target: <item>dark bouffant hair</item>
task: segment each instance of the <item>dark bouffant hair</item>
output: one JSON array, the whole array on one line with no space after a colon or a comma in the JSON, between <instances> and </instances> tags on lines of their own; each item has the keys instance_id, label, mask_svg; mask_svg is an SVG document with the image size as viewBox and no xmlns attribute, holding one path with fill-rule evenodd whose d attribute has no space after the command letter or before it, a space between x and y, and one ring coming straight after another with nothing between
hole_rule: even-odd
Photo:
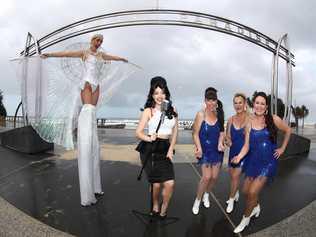
<instances>
[{"instance_id":1,"label":"dark bouffant hair","mask_svg":"<svg viewBox=\"0 0 316 237\"><path fill-rule=\"evenodd\" d=\"M173 116L176 117L178 116L176 112L174 110L173 106L171 106L172 103L170 99L170 94L169 89L168 89L166 80L162 77L158 76L151 79L151 86L148 94L146 104L145 102L144 108L151 108L155 107L155 102L153 98L153 96L155 89L159 87L159 88L163 90L166 96L166 100L170 101L169 102L168 109L167 107L166 116L169 118L167 119L172 119Z\"/></svg>"}]
</instances>

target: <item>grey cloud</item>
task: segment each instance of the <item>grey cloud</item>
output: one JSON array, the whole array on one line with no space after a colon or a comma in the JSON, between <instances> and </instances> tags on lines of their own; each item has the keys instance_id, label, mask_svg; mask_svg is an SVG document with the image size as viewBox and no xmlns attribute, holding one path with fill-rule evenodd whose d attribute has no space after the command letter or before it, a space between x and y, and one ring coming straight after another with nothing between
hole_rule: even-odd
<instances>
[{"instance_id":1,"label":"grey cloud","mask_svg":"<svg viewBox=\"0 0 316 237\"><path fill-rule=\"evenodd\" d=\"M131 61L142 66L144 70L134 75L124 82L106 106L116 108L121 108L122 114L138 114L139 108L144 104L148 90L150 78L156 75L161 75L167 78L174 102L177 107L181 117L193 117L196 110L200 109L203 99L203 91L208 86L216 87L227 111L227 117L232 111L231 97L237 91L242 91L249 95L255 90L263 90L269 92L270 88L271 67L272 57L271 53L248 42L219 33L203 30L175 27L144 26L115 29L104 31L104 48L107 52L126 57ZM245 1L241 2L224 0L219 4L208 1L160 1L160 7L165 8L199 11L231 19L256 29L276 39L288 31L294 53L303 50L310 51L315 49L314 43L316 34L313 27L315 3L311 0L303 4L296 1L274 1L270 0L262 2ZM10 94L19 94L18 84L13 81L14 73L6 69L10 67L6 60L16 55L23 48L27 30L40 37L62 26L87 17L122 10L151 8L155 7L155 1L92 1L88 6L86 1L47 2L43 3L33 0L28 4L40 4L41 11L31 8L23 15L18 13L25 9L25 4L16 2L14 11L9 16L12 21L6 26L1 24L0 33L5 28L7 39L3 47L2 57L0 61L2 73L0 80L1 89ZM295 86L294 93L297 102L304 103L314 111L316 106L311 99L316 86L313 80L315 73L315 58L311 58L310 61L302 60L298 56L297 65L302 66L303 70L294 71ZM82 36L50 49L46 51L60 50L72 42L87 41L88 36ZM280 78L284 77L284 69L280 69ZM119 114L118 110L112 109L112 113ZM309 118L315 120L316 114Z\"/></svg>"}]
</instances>

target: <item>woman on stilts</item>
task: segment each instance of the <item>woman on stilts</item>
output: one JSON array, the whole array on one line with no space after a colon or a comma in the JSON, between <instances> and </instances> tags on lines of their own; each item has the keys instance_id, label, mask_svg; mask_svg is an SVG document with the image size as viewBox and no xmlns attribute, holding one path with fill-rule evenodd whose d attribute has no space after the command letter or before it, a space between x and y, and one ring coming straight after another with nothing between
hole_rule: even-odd
<instances>
[{"instance_id":1,"label":"woman on stilts","mask_svg":"<svg viewBox=\"0 0 316 237\"><path fill-rule=\"evenodd\" d=\"M40 56L43 58L56 57L67 57L80 58L83 62L83 76L80 82L80 94L82 106L78 119L78 163L81 205L84 206L88 206L97 203L97 197L104 194L102 190L100 172L100 151L97 128L96 111L96 107L98 103L100 92L100 85L102 78L100 78L99 66L109 60L128 62L127 60L121 57L110 55L98 50L103 42L103 36L100 34L95 34L90 41L90 46L88 49L76 51L65 51L49 53L44 53Z\"/></svg>"}]
</instances>

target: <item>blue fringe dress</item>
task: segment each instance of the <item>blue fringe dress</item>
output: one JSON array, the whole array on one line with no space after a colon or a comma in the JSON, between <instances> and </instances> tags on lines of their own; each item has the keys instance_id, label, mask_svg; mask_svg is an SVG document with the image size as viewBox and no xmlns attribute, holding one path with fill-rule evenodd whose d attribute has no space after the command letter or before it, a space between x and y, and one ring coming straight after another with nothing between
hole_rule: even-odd
<instances>
[{"instance_id":1,"label":"blue fringe dress","mask_svg":"<svg viewBox=\"0 0 316 237\"><path fill-rule=\"evenodd\" d=\"M244 165L246 161L247 158L247 154L238 164L231 163L231 160L237 155L238 155L242 148L244 144L245 138L245 131L244 127L239 129L236 129L232 122L231 126L230 131L231 140L232 144L230 148L229 155L229 161L228 163L229 167L234 168L242 168Z\"/></svg>"},{"instance_id":2,"label":"blue fringe dress","mask_svg":"<svg viewBox=\"0 0 316 237\"><path fill-rule=\"evenodd\" d=\"M202 156L200 160L199 158L198 164L203 165L208 165L212 166L222 164L224 152L222 152L218 151L218 142L220 134L220 128L218 120L217 120L215 124L213 125L208 124L204 119L201 125L199 133L199 137L202 149Z\"/></svg>"},{"instance_id":3,"label":"blue fringe dress","mask_svg":"<svg viewBox=\"0 0 316 237\"><path fill-rule=\"evenodd\" d=\"M267 128L264 128L259 130L251 129L250 134L250 145L248 155L248 157L244 166L244 170L246 177L254 178L261 177L267 177L270 182L273 179L277 173L278 161L273 155L277 147L277 144L272 142L270 138L270 134Z\"/></svg>"}]
</instances>

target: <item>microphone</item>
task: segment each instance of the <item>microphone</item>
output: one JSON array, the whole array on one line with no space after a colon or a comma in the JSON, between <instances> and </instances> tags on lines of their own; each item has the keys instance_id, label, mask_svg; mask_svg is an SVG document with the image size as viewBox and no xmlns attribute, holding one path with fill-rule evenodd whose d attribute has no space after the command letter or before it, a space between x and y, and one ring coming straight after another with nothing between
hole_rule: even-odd
<instances>
[{"instance_id":1,"label":"microphone","mask_svg":"<svg viewBox=\"0 0 316 237\"><path fill-rule=\"evenodd\" d=\"M170 103L168 100L164 100L161 105L161 112L166 112L169 106L169 102Z\"/></svg>"},{"instance_id":2,"label":"microphone","mask_svg":"<svg viewBox=\"0 0 316 237\"><path fill-rule=\"evenodd\" d=\"M168 100L164 100L161 105L161 120L163 124L164 121L164 117L165 119L166 112L168 109L170 105L170 102Z\"/></svg>"},{"instance_id":3,"label":"microphone","mask_svg":"<svg viewBox=\"0 0 316 237\"><path fill-rule=\"evenodd\" d=\"M166 111L167 111L170 105L170 102L168 100L164 100L161 105L161 113L160 120L156 129L156 134L157 134L159 129L161 125L164 121L165 115L166 115Z\"/></svg>"}]
</instances>

